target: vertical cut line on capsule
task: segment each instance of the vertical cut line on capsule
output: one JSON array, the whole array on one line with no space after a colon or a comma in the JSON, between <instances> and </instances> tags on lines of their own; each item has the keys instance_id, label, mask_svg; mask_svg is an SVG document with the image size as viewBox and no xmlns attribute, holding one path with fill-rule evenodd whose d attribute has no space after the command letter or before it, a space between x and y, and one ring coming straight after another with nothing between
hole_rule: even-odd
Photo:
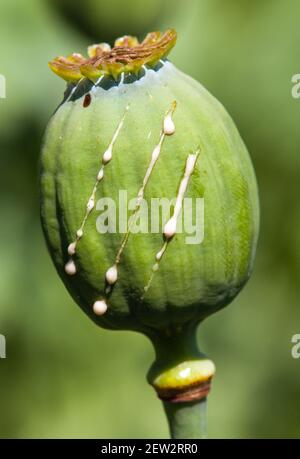
<instances>
[{"instance_id":1,"label":"vertical cut line on capsule","mask_svg":"<svg viewBox=\"0 0 300 459\"><path fill-rule=\"evenodd\" d=\"M113 154L113 148L115 143L122 128L127 112L130 109L128 104L125 109L125 112L117 127L109 144L102 156L101 166L97 174L95 183L92 190L91 194L86 205L86 209L84 217L79 228L77 229L74 241L70 243L67 250L70 257L68 261L65 265L65 272L69 275L75 275L77 271L76 265L73 256L75 255L78 242L80 241L84 234L84 228L87 220L95 205L95 198L99 183L103 179L104 175L104 169L107 164L111 161Z\"/></svg>"},{"instance_id":2,"label":"vertical cut line on capsule","mask_svg":"<svg viewBox=\"0 0 300 459\"><path fill-rule=\"evenodd\" d=\"M101 75L96 81L94 85L95 86L99 85L104 77L104 75Z\"/></svg>"},{"instance_id":3,"label":"vertical cut line on capsule","mask_svg":"<svg viewBox=\"0 0 300 459\"><path fill-rule=\"evenodd\" d=\"M70 93L65 102L65 103L70 101L70 100L77 89L82 81L84 80L84 77L82 77L75 85L70 92Z\"/></svg>"},{"instance_id":4,"label":"vertical cut line on capsule","mask_svg":"<svg viewBox=\"0 0 300 459\"><path fill-rule=\"evenodd\" d=\"M132 227L136 220L144 195L149 180L157 161L161 153L163 143L166 136L174 135L175 131L175 125L172 117L177 105L176 101L173 101L171 107L164 116L162 129L159 140L152 152L151 158L136 199L136 205L129 219L127 231L122 239L120 247L115 258L114 264L107 270L105 275L106 285L106 293L108 296L118 279L118 266L120 263L122 254L128 241Z\"/></svg>"},{"instance_id":5,"label":"vertical cut line on capsule","mask_svg":"<svg viewBox=\"0 0 300 459\"><path fill-rule=\"evenodd\" d=\"M180 183L175 203L173 214L164 226L163 233L164 241L160 249L155 256L155 262L152 267L152 271L148 282L144 288L144 292L141 298L142 300L149 289L151 285L156 272L158 271L160 263L165 253L170 242L176 233L177 221L181 211L182 211L182 207L184 196L186 192L191 176L194 171L198 157L200 153L199 147L194 154L189 154L186 160L184 173Z\"/></svg>"}]
</instances>

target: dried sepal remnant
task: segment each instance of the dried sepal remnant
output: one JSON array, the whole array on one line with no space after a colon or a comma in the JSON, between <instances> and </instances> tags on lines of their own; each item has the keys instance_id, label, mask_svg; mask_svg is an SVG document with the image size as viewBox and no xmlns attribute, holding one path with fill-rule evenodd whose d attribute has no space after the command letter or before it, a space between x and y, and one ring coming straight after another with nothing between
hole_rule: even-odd
<instances>
[{"instance_id":1,"label":"dried sepal remnant","mask_svg":"<svg viewBox=\"0 0 300 459\"><path fill-rule=\"evenodd\" d=\"M158 397L162 400L171 403L181 403L188 402L199 401L207 397L210 391L211 387L211 381L207 381L199 384L195 384L195 385L188 388L180 389L182 388L176 389L169 389L158 391L157 392Z\"/></svg>"},{"instance_id":2,"label":"dried sepal remnant","mask_svg":"<svg viewBox=\"0 0 300 459\"><path fill-rule=\"evenodd\" d=\"M83 78L87 78L94 82L104 75L110 75L116 78L122 73L137 73L143 65L154 66L160 59L165 58L175 44L177 36L175 29L168 29L165 33L157 32L150 32L140 44L136 37L126 36L117 39L112 49L106 42L88 47L88 57L87 58L78 53L74 53L67 57L59 56L48 63L51 70L66 81L75 83Z\"/></svg>"}]
</instances>

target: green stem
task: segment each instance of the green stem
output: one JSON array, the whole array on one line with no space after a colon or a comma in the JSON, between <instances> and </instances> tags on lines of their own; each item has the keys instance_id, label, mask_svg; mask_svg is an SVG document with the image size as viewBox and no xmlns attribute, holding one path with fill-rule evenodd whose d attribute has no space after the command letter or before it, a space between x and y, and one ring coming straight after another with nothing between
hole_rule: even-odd
<instances>
[{"instance_id":1,"label":"green stem","mask_svg":"<svg viewBox=\"0 0 300 459\"><path fill-rule=\"evenodd\" d=\"M206 398L199 401L183 403L175 403L163 402L169 425L170 434L172 439L202 439L206 438Z\"/></svg>"},{"instance_id":2,"label":"green stem","mask_svg":"<svg viewBox=\"0 0 300 459\"><path fill-rule=\"evenodd\" d=\"M206 396L205 391L214 373L214 364L202 354L198 348L196 336L197 324L189 324L184 327L175 329L171 329L152 336L151 339L155 349L156 358L147 375L148 382L153 386L162 400L169 425L171 438L178 439L199 439L206 438ZM203 389L203 398L199 398Z\"/></svg>"}]
</instances>

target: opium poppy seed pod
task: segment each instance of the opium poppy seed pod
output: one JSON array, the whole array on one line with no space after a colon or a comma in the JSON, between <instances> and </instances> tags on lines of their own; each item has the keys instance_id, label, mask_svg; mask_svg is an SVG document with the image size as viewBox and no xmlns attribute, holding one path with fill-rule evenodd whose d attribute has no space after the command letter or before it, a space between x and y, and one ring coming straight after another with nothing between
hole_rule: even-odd
<instances>
[{"instance_id":1,"label":"opium poppy seed pod","mask_svg":"<svg viewBox=\"0 0 300 459\"><path fill-rule=\"evenodd\" d=\"M73 298L91 319L103 328L139 331L148 336L155 346L156 359L148 374L148 380L164 403L173 437L196 438L202 434L200 420L214 370L214 364L199 351L196 339L197 325L206 317L230 303L247 281L251 273L258 234L259 213L256 180L248 153L233 122L221 104L197 82L177 69L166 57L176 40L175 30L169 30L162 34L156 32L148 34L142 43L130 35L118 39L112 49L105 43L88 47L88 59L76 53L66 58L59 57L50 62L50 68L68 82L64 100L54 114L46 131L41 160L41 212L43 228L52 258L59 274ZM158 229L151 206L153 199L173 202ZM202 225L198 238L193 238L184 221L194 210L202 210L193 216L195 225ZM103 198L115 211L115 222L104 211ZM100 222L107 223L106 230L99 230ZM132 206L120 200L122 194Z\"/></svg>"}]
</instances>

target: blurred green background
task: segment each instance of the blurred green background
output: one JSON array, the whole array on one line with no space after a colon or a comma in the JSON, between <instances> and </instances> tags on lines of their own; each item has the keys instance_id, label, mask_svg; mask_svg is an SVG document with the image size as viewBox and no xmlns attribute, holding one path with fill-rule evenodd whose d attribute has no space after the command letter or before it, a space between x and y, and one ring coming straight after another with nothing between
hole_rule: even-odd
<instances>
[{"instance_id":1,"label":"blurred green background","mask_svg":"<svg viewBox=\"0 0 300 459\"><path fill-rule=\"evenodd\" d=\"M291 336L300 332L300 179L300 101L291 97L291 76L300 72L300 30L299 25L300 5L297 0L176 0L90 0L86 1L2 0L0 4L0 71L7 79L7 99L0 99L1 194L0 283L0 332L7 338L7 359L0 359L0 437L35 437L162 438L169 435L160 402L145 381L145 375L153 359L151 344L141 335L128 332L110 332L97 328L73 303L55 272L46 250L41 231L38 210L37 164L43 132L52 113L62 97L64 83L47 69L47 62L54 56L74 51L83 52L90 43L110 40L125 33L144 35L147 31L175 27L180 38L170 58L178 67L200 81L224 104L234 119L250 151L257 174L261 201L261 232L254 274L246 287L232 305L210 318L200 327L199 338L202 348L216 363L217 371L209 401L209 437L300 437L300 361L291 357Z\"/></svg>"}]
</instances>

